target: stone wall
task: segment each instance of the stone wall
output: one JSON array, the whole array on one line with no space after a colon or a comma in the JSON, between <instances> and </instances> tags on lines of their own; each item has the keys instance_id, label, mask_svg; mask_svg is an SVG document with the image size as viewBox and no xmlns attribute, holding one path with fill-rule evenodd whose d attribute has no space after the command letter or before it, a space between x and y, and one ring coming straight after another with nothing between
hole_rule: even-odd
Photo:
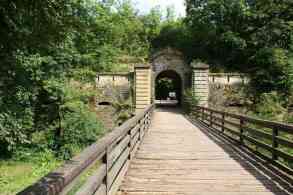
<instances>
[{"instance_id":1,"label":"stone wall","mask_svg":"<svg viewBox=\"0 0 293 195\"><path fill-rule=\"evenodd\" d=\"M231 73L210 73L209 76L209 83L215 84L226 85L244 84L246 84L250 81L249 80L247 76L243 74Z\"/></svg>"},{"instance_id":2,"label":"stone wall","mask_svg":"<svg viewBox=\"0 0 293 195\"><path fill-rule=\"evenodd\" d=\"M192 87L194 95L198 98L199 102L199 105L204 106L208 106L209 92L209 66L205 64L201 63L196 63L191 65L192 69Z\"/></svg>"},{"instance_id":3,"label":"stone wall","mask_svg":"<svg viewBox=\"0 0 293 195\"><path fill-rule=\"evenodd\" d=\"M182 82L181 93L179 94L183 94L184 90L188 88L192 88L194 95L199 98L200 105L207 106L209 97L209 85L219 85L223 86L232 85L239 83L248 83L247 77L239 74L209 74L209 66L205 64L201 63L189 64L185 59L182 53L177 50L171 48L167 48L153 54L151 60L151 64L145 65L137 65L135 68L134 73L99 73L96 80L97 87L103 91L103 95L101 101L111 101L112 94L107 92L106 88L119 88L120 93L126 97L132 94L128 93L133 89L134 100L133 103L137 111L144 109L148 105L154 102L155 92L155 86L156 78L162 73L166 71L172 71L179 75Z\"/></svg>"},{"instance_id":4,"label":"stone wall","mask_svg":"<svg viewBox=\"0 0 293 195\"><path fill-rule=\"evenodd\" d=\"M106 129L112 130L111 129L115 128L117 119L118 119L116 114L115 114L116 112L114 107L110 105L97 105L96 109L97 115L99 119L100 120L101 120Z\"/></svg>"},{"instance_id":5,"label":"stone wall","mask_svg":"<svg viewBox=\"0 0 293 195\"><path fill-rule=\"evenodd\" d=\"M96 82L98 93L96 99L96 111L99 118L103 123L107 129L112 129L118 125L119 114L116 109L114 105L123 105L127 104L132 101L131 84L131 79L129 79L129 74L122 75L118 73L114 74L110 74L101 74L97 76Z\"/></svg>"},{"instance_id":6,"label":"stone wall","mask_svg":"<svg viewBox=\"0 0 293 195\"><path fill-rule=\"evenodd\" d=\"M119 86L129 86L131 85L131 81L133 73L129 72L131 73L101 73L97 74L96 81L96 86L100 88L108 85Z\"/></svg>"}]
</instances>

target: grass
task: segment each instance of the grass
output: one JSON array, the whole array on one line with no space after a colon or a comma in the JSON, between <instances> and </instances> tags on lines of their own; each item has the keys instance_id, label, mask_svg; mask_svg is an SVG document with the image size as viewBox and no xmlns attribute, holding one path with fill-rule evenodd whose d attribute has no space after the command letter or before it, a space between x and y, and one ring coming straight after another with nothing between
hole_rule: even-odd
<instances>
[{"instance_id":1,"label":"grass","mask_svg":"<svg viewBox=\"0 0 293 195\"><path fill-rule=\"evenodd\" d=\"M0 195L10 195L15 194L19 192L28 186L34 183L42 177L63 163L53 158L46 162L42 161L37 162L36 159L30 162L23 161L5 160L0 160Z\"/></svg>"},{"instance_id":2,"label":"grass","mask_svg":"<svg viewBox=\"0 0 293 195\"><path fill-rule=\"evenodd\" d=\"M49 154L35 154L31 161L26 161L4 160L0 160L0 195L13 195L19 192L27 187L32 184L33 184L45 175L60 166L64 162L59 160L58 160ZM75 194L79 189L94 172L100 167L101 163L100 161L95 162L90 168L83 173L81 175L73 188L68 194L71 195Z\"/></svg>"},{"instance_id":3,"label":"grass","mask_svg":"<svg viewBox=\"0 0 293 195\"><path fill-rule=\"evenodd\" d=\"M17 193L36 182L41 178L50 172L62 165L64 161L57 158L52 151L46 149L41 152L35 152L28 150L19 151L17 157L12 158L7 160L0 159L0 195L12 195ZM75 194L81 186L85 183L87 178L93 174L98 168L100 166L100 162L98 161L91 167L81 175L76 184L69 194ZM75 147L73 156L81 152L83 148Z\"/></svg>"},{"instance_id":4,"label":"grass","mask_svg":"<svg viewBox=\"0 0 293 195\"><path fill-rule=\"evenodd\" d=\"M68 195L72 195L76 194L76 193L85 183L89 177L93 175L95 171L97 171L100 166L101 166L101 162L99 161L98 161L94 163L91 167L81 174L78 180L75 184L73 188L69 191Z\"/></svg>"},{"instance_id":5,"label":"grass","mask_svg":"<svg viewBox=\"0 0 293 195\"><path fill-rule=\"evenodd\" d=\"M42 151L33 151L22 149L24 150L18 150L18 155L8 160L0 159L0 195L10 195L15 194L19 192L25 188L39 180L42 177L62 164L63 162L62 160L58 160L54 155L52 151L46 149Z\"/></svg>"}]
</instances>

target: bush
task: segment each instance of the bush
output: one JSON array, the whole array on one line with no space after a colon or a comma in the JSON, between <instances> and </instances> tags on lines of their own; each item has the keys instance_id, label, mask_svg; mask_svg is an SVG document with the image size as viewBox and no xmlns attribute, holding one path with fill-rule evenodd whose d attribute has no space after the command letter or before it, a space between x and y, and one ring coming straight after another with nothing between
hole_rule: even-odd
<instances>
[{"instance_id":1,"label":"bush","mask_svg":"<svg viewBox=\"0 0 293 195\"><path fill-rule=\"evenodd\" d=\"M65 159L71 158L75 150L77 150L97 141L98 137L103 134L103 128L101 124L98 120L95 113L90 111L87 105L79 102L71 106L71 112L64 113L62 120L62 128L64 133L60 139L61 149L58 153Z\"/></svg>"},{"instance_id":2,"label":"bush","mask_svg":"<svg viewBox=\"0 0 293 195\"><path fill-rule=\"evenodd\" d=\"M73 80L70 81L61 79L60 80L52 78L43 83L43 88L38 96L38 100L33 107L28 99L23 95L18 97L21 99L15 110L5 111L4 106L0 115L0 130L1 158L6 157L10 157L22 159L26 156L30 156L34 153L43 152L49 150L61 157L67 159L71 158L74 153L79 150L96 141L103 132L103 127L97 118L96 113L89 108L89 101L94 97L96 92L94 87L90 84L81 83ZM23 105L22 109L20 105Z\"/></svg>"},{"instance_id":3,"label":"bush","mask_svg":"<svg viewBox=\"0 0 293 195\"><path fill-rule=\"evenodd\" d=\"M64 94L62 104L60 105L59 112L60 120L55 122L51 127L51 135L55 137L53 140L55 140L51 146L55 150L57 150L58 154L65 159L71 158L75 151L85 147L96 141L103 133L103 127L97 118L96 113L90 109L89 104L89 100L93 97L95 93L95 89L89 83L88 85L82 84L76 81L72 81L63 86L63 92Z\"/></svg>"},{"instance_id":4,"label":"bush","mask_svg":"<svg viewBox=\"0 0 293 195\"><path fill-rule=\"evenodd\" d=\"M284 120L285 114L286 116L287 111L283 106L283 102L280 95L279 96L276 92L272 92L270 93L265 93L261 95L259 99L257 104L255 105L255 109L253 112L259 117L268 120L279 121L283 122Z\"/></svg>"},{"instance_id":5,"label":"bush","mask_svg":"<svg viewBox=\"0 0 293 195\"><path fill-rule=\"evenodd\" d=\"M256 60L257 69L250 74L250 84L252 89L254 89L254 93L257 95L264 93L269 93L273 91L278 91L276 92L284 94L287 96L291 91L293 79L292 77L293 65L290 61L291 59L288 53L288 51L280 48L266 48L258 51L255 58Z\"/></svg>"},{"instance_id":6,"label":"bush","mask_svg":"<svg viewBox=\"0 0 293 195\"><path fill-rule=\"evenodd\" d=\"M27 112L24 111L22 116L19 116L20 113L11 113L13 112L0 113L0 146L1 144L0 151L0 157L4 157L11 156L16 147L20 146L18 145L26 144L30 143L29 137L31 133L32 124L32 120L31 113L28 109Z\"/></svg>"},{"instance_id":7,"label":"bush","mask_svg":"<svg viewBox=\"0 0 293 195\"><path fill-rule=\"evenodd\" d=\"M199 98L194 94L192 89L187 89L184 91L184 95L183 106L185 112L189 113L191 112L191 108L198 105L199 103Z\"/></svg>"}]
</instances>

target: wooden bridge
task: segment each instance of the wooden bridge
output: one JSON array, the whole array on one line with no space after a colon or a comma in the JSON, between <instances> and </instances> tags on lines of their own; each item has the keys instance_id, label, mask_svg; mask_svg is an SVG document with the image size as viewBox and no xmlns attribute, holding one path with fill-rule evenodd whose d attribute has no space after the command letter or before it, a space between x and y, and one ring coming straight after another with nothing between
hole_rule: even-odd
<instances>
[{"instance_id":1,"label":"wooden bridge","mask_svg":"<svg viewBox=\"0 0 293 195\"><path fill-rule=\"evenodd\" d=\"M174 109L155 109L152 104L145 110L116 129L59 169L51 173L32 186L18 194L52 194L104 195L108 194L129 195L289 195L293 193L293 170L293 156L289 153L293 148L292 136L293 132L293 127L288 125L260 120L201 107L194 108L191 117L187 117L178 110ZM76 192L71 191L76 184L81 174L98 161L102 162L99 167Z\"/></svg>"}]
</instances>

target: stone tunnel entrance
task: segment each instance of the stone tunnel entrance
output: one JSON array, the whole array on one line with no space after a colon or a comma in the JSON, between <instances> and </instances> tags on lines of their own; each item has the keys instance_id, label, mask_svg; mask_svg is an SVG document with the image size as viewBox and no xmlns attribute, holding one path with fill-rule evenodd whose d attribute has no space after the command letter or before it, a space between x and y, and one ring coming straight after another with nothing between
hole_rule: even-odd
<instances>
[{"instance_id":1,"label":"stone tunnel entrance","mask_svg":"<svg viewBox=\"0 0 293 195\"><path fill-rule=\"evenodd\" d=\"M153 103L161 106L163 102L166 105L181 105L183 98L183 91L187 89L191 89L193 95L199 98L199 105L206 106L208 102L209 81L208 76L209 70L209 66L203 63L197 62L189 63L185 58L181 52L170 48L166 48L153 54L149 64L137 64L134 68L134 100L136 113L138 113L149 105Z\"/></svg>"},{"instance_id":2,"label":"stone tunnel entrance","mask_svg":"<svg viewBox=\"0 0 293 195\"><path fill-rule=\"evenodd\" d=\"M182 80L180 76L176 71L172 70L165 70L158 74L156 78L155 79L155 102L157 105L164 106L176 106L181 104L182 94Z\"/></svg>"}]
</instances>

